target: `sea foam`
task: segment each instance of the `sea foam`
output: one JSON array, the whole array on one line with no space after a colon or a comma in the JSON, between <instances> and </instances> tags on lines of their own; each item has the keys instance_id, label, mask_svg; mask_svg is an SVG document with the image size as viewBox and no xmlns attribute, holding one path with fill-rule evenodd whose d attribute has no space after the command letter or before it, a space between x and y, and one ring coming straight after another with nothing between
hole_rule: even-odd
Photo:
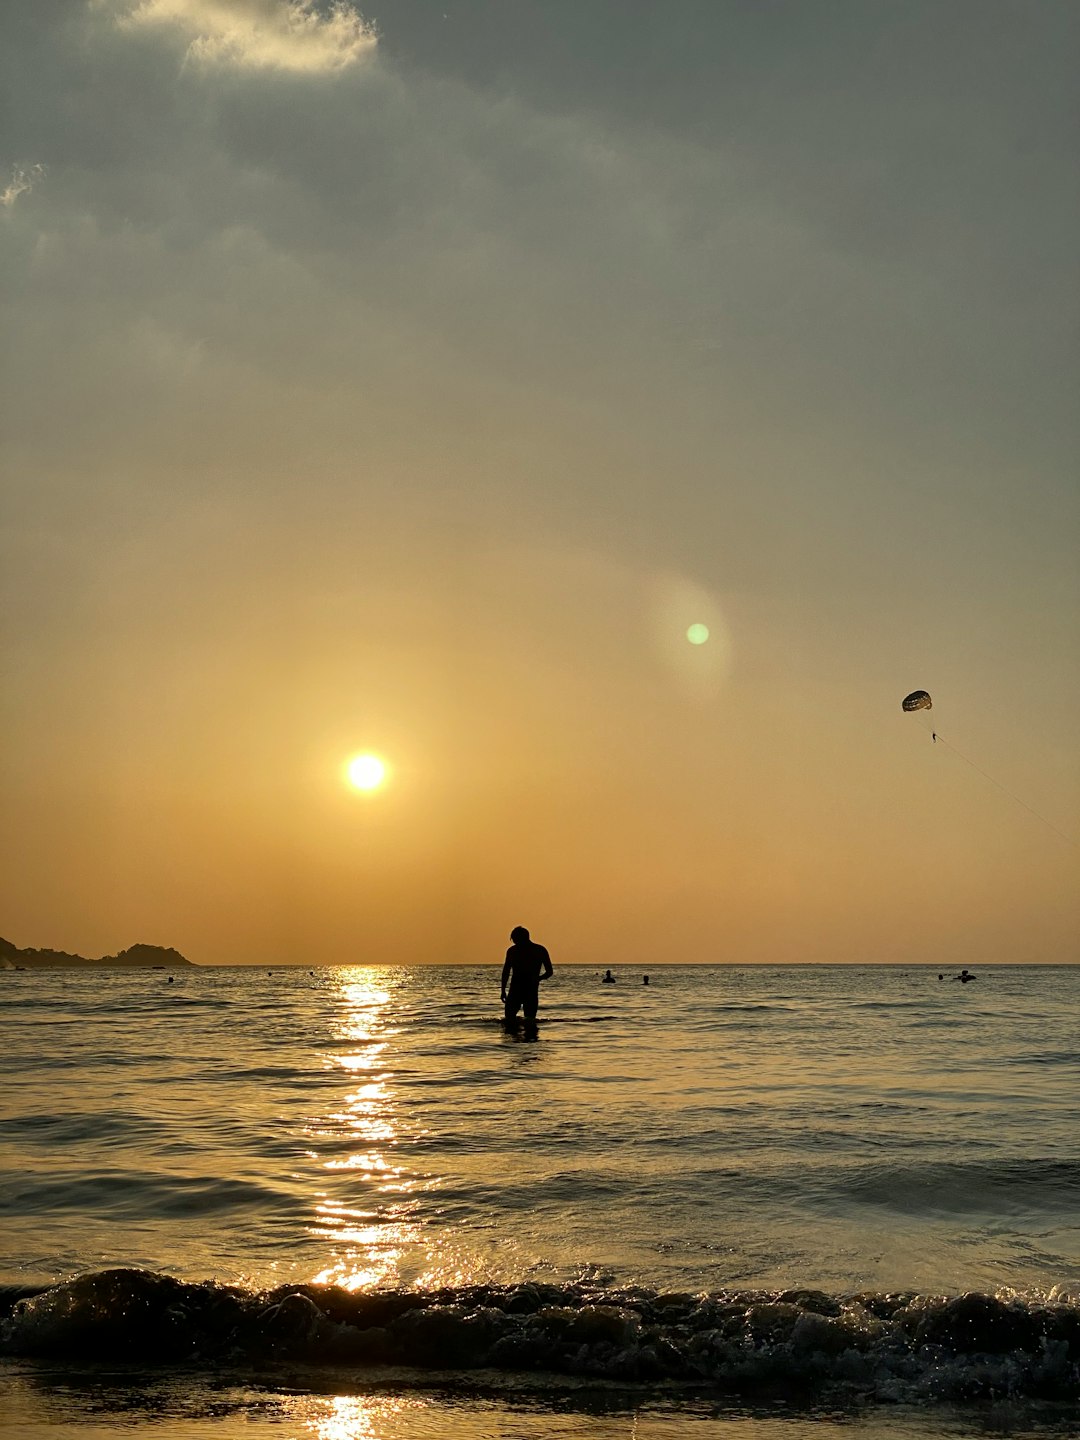
<instances>
[{"instance_id":1,"label":"sea foam","mask_svg":"<svg viewBox=\"0 0 1080 1440\"><path fill-rule=\"evenodd\" d=\"M1003 1298L979 1292L950 1297L905 1292L832 1295L817 1290L729 1291L708 1294L529 1283L430 1290L379 1289L360 1292L312 1283L259 1292L207 1282L195 1284L143 1269L109 1269L33 1292L10 1286L0 1293L0 1354L57 1359L197 1366L288 1364L409 1367L430 1371L536 1371L650 1385L675 1383L739 1394L846 1394L872 1401L922 1403L1008 1397L1071 1400L1080 1396L1080 1304L1068 1301Z\"/></svg>"}]
</instances>

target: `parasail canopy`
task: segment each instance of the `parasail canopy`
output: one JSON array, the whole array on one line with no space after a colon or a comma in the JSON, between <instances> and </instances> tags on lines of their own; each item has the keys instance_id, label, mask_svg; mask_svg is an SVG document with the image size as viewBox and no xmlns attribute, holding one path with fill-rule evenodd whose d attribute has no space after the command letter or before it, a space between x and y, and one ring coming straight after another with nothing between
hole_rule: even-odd
<instances>
[{"instance_id":1,"label":"parasail canopy","mask_svg":"<svg viewBox=\"0 0 1080 1440\"><path fill-rule=\"evenodd\" d=\"M916 690L907 695L902 702L902 709L907 712L933 708L930 694L924 690Z\"/></svg>"}]
</instances>

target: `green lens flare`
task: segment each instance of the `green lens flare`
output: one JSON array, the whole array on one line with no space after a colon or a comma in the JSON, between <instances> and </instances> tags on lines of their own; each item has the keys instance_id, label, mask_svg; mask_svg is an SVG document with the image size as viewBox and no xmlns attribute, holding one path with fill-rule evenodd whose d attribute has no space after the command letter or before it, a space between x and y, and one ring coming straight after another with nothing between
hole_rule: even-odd
<instances>
[{"instance_id":1,"label":"green lens flare","mask_svg":"<svg viewBox=\"0 0 1080 1440\"><path fill-rule=\"evenodd\" d=\"M694 623L687 629L686 636L689 642L694 645L703 645L709 638L709 631L706 625L699 623Z\"/></svg>"}]
</instances>

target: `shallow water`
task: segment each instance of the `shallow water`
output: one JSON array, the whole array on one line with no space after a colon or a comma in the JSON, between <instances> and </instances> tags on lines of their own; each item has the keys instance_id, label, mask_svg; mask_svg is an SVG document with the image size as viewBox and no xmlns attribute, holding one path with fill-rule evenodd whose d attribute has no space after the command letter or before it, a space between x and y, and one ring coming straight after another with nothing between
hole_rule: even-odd
<instances>
[{"instance_id":1,"label":"shallow water","mask_svg":"<svg viewBox=\"0 0 1080 1440\"><path fill-rule=\"evenodd\" d=\"M1080 969L987 969L972 986L939 981L927 968L666 968L601 987L593 971L563 968L545 990L538 1041L505 1036L498 1024L497 968L365 969L202 970L84 975L66 971L4 973L1 1280L48 1280L107 1265L138 1265L182 1276L272 1285L288 1278L414 1284L586 1278L695 1290L729 1285L1032 1290L1080 1286L1080 1054L1076 1048Z\"/></svg>"},{"instance_id":2,"label":"shallow water","mask_svg":"<svg viewBox=\"0 0 1080 1440\"><path fill-rule=\"evenodd\" d=\"M593 970L562 968L544 989L539 1035L506 1034L498 1023L498 967L221 970L163 972L5 972L0 1125L0 1282L37 1288L115 1266L260 1290L302 1281L426 1294L441 1286L456 1303L470 1286L562 1285L561 1303L588 1306L619 1290L720 1292L812 1287L840 1300L860 1292L1018 1296L1029 1306L1080 1300L1080 1140L1078 1136L1080 968L997 967L964 987L925 967L655 967L647 989L631 970L606 987ZM565 1419L586 1429L533 1430L498 1404L475 1434L668 1434L658 1409L635 1432L594 1414ZM392 1429L321 1430L294 1417L297 1434L441 1434L442 1410L403 1408ZM899 1397L926 1403L994 1390L930 1385L934 1361ZM899 1322L875 1341L875 1386L915 1331ZM19 1423L64 1425L54 1394L45 1418ZM775 1343L750 1322L740 1344ZM253 1424L283 1424L244 1410L245 1435ZM732 1425L728 1416L694 1417L694 1425ZM1026 1389L1004 1366L1000 1389Z\"/></svg>"}]
</instances>

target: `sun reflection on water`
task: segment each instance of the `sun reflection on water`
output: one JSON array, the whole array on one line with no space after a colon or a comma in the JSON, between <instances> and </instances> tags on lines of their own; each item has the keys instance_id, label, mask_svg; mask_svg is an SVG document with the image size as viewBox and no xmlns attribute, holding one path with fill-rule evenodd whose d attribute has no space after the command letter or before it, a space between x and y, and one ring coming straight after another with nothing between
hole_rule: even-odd
<instances>
[{"instance_id":1,"label":"sun reflection on water","mask_svg":"<svg viewBox=\"0 0 1080 1440\"><path fill-rule=\"evenodd\" d=\"M444 1225L436 1197L446 1183L444 1175L418 1172L410 1162L415 1142L432 1139L432 1132L402 1102L399 1091L429 1072L416 1044L403 1044L409 1001L402 971L370 967L338 971L336 978L337 1013L332 1022L339 1045L327 1055L326 1066L343 1081L336 1105L307 1124L308 1152L321 1179L311 1198L311 1217L307 1227L326 1260L313 1281L355 1290L379 1286L426 1288L469 1283L480 1278L471 1246Z\"/></svg>"},{"instance_id":2,"label":"sun reflection on water","mask_svg":"<svg viewBox=\"0 0 1080 1440\"><path fill-rule=\"evenodd\" d=\"M312 1397L302 1402L298 1409L306 1409L308 1413L302 1416L305 1429L319 1440L377 1440L396 1431L398 1422L406 1412L425 1408L431 1403L422 1397L386 1396L356 1396Z\"/></svg>"},{"instance_id":3,"label":"sun reflection on water","mask_svg":"<svg viewBox=\"0 0 1080 1440\"><path fill-rule=\"evenodd\" d=\"M339 1107L309 1127L319 1165L327 1175L328 1187L316 1196L311 1230L334 1258L313 1279L353 1289L400 1281L403 1256L420 1242L419 1226L413 1217L415 1203L403 1198L419 1183L394 1158L402 1138L393 1096L393 1075L389 1067L393 1041L401 1028L393 1021L396 975L380 969L356 968L340 972L338 1033L344 1048L327 1061L351 1082Z\"/></svg>"}]
</instances>

